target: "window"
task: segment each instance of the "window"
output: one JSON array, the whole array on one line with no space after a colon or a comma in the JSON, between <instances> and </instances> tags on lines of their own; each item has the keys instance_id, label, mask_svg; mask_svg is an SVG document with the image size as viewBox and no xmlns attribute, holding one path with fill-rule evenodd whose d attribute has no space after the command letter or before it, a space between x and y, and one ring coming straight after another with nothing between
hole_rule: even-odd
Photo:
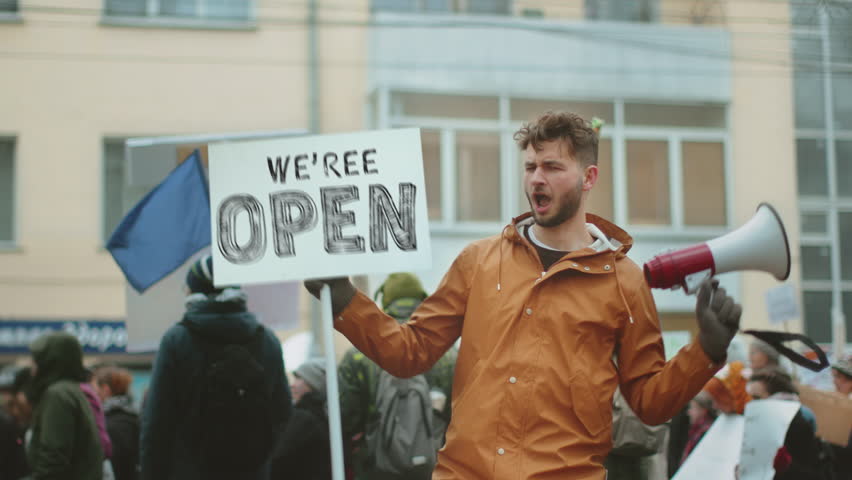
<instances>
[{"instance_id":1,"label":"window","mask_svg":"<svg viewBox=\"0 0 852 480\"><path fill-rule=\"evenodd\" d=\"M802 212L800 216L801 229L803 234L821 234L825 235L827 232L827 215L823 213L806 213Z\"/></svg>"},{"instance_id":2,"label":"window","mask_svg":"<svg viewBox=\"0 0 852 480\"><path fill-rule=\"evenodd\" d=\"M499 107L497 97L447 95L427 93L398 93L393 96L393 114L405 116L455 118L482 119L497 119Z\"/></svg>"},{"instance_id":3,"label":"window","mask_svg":"<svg viewBox=\"0 0 852 480\"><path fill-rule=\"evenodd\" d=\"M833 176L836 183L836 188L839 196L844 197L852 197L852 141L838 141L836 144L836 175Z\"/></svg>"},{"instance_id":4,"label":"window","mask_svg":"<svg viewBox=\"0 0 852 480\"><path fill-rule=\"evenodd\" d=\"M599 140L598 153L598 168L599 174L597 182L587 198L587 212L592 213L611 221L613 220L613 190L612 153L612 140L603 138Z\"/></svg>"},{"instance_id":5,"label":"window","mask_svg":"<svg viewBox=\"0 0 852 480\"><path fill-rule=\"evenodd\" d=\"M387 105L387 112L372 112L371 118L386 118L388 123L375 128L420 127L429 218L434 227L451 227L459 223L477 229L483 223L500 224L530 209L523 188L523 159L512 137L520 126L548 110L562 110L576 112L585 118L599 117L605 121L598 147L599 180L588 196L587 211L630 228L639 226L667 231L715 227L723 234L727 222L725 105L657 105L646 103L627 104L617 101L515 98L408 92L381 92L374 97L376 105ZM635 123L615 123L617 109L629 110ZM379 101L384 94L387 101Z\"/></svg>"},{"instance_id":6,"label":"window","mask_svg":"<svg viewBox=\"0 0 852 480\"><path fill-rule=\"evenodd\" d=\"M225 20L233 20L244 21L252 19L252 4L250 0L106 0L105 14L109 16L190 19Z\"/></svg>"},{"instance_id":7,"label":"window","mask_svg":"<svg viewBox=\"0 0 852 480\"><path fill-rule=\"evenodd\" d=\"M827 183L826 160L826 149L824 140L810 139L798 139L796 143L797 165L797 179L799 195L807 195L826 196L828 191Z\"/></svg>"},{"instance_id":8,"label":"window","mask_svg":"<svg viewBox=\"0 0 852 480\"><path fill-rule=\"evenodd\" d=\"M658 20L659 14L659 2L656 0L632 0L628 1L620 0L585 0L585 6L586 18L592 20L600 20L634 22L654 22Z\"/></svg>"},{"instance_id":9,"label":"window","mask_svg":"<svg viewBox=\"0 0 852 480\"><path fill-rule=\"evenodd\" d=\"M0 244L7 243L12 244L15 240L15 168L14 159L15 143L13 139L4 139L0 138Z\"/></svg>"},{"instance_id":10,"label":"window","mask_svg":"<svg viewBox=\"0 0 852 480\"><path fill-rule=\"evenodd\" d=\"M852 210L838 213L839 239L840 245L847 246L839 250L840 259L841 279L844 281L852 281L852 248L848 247L852 244ZM848 316L852 316L852 310L846 310Z\"/></svg>"},{"instance_id":11,"label":"window","mask_svg":"<svg viewBox=\"0 0 852 480\"><path fill-rule=\"evenodd\" d=\"M4 13L11 12L13 13L18 12L18 0L0 0L0 13Z\"/></svg>"},{"instance_id":12,"label":"window","mask_svg":"<svg viewBox=\"0 0 852 480\"><path fill-rule=\"evenodd\" d=\"M372 0L372 11L385 11L419 13L453 13L476 14L507 15L511 14L511 0Z\"/></svg>"},{"instance_id":13,"label":"window","mask_svg":"<svg viewBox=\"0 0 852 480\"><path fill-rule=\"evenodd\" d=\"M441 151L440 132L432 130L421 130L421 139L426 191L428 205L427 205L429 221L441 220L441 198L442 194L441 183Z\"/></svg>"},{"instance_id":14,"label":"window","mask_svg":"<svg viewBox=\"0 0 852 480\"><path fill-rule=\"evenodd\" d=\"M725 107L721 105L671 105L659 104L629 103L625 106L625 121L626 125L676 127L721 128L725 127Z\"/></svg>"},{"instance_id":15,"label":"window","mask_svg":"<svg viewBox=\"0 0 852 480\"><path fill-rule=\"evenodd\" d=\"M796 86L794 90L795 114L796 125L800 128L823 128L825 116L823 99L824 95L822 75L819 68L814 65L815 59L820 58L822 45L819 38L805 38L798 36L793 39L793 59L796 64L810 64L810 68L796 69L794 73L794 81Z\"/></svg>"},{"instance_id":16,"label":"window","mask_svg":"<svg viewBox=\"0 0 852 480\"><path fill-rule=\"evenodd\" d=\"M597 117L608 121L614 118L613 105L611 102L592 102L570 101L552 101L536 99L512 99L510 103L510 107L513 123L519 124L535 120L539 115L548 110L557 111L568 111L573 112L587 119Z\"/></svg>"},{"instance_id":17,"label":"window","mask_svg":"<svg viewBox=\"0 0 852 480\"><path fill-rule=\"evenodd\" d=\"M102 239L106 242L126 213L124 208L125 184L125 152L123 140L111 139L103 141L103 175L102 210L103 214L102 223Z\"/></svg>"},{"instance_id":18,"label":"window","mask_svg":"<svg viewBox=\"0 0 852 480\"><path fill-rule=\"evenodd\" d=\"M458 196L456 218L460 221L490 221L499 222L501 218L500 167L499 163L500 155L500 139L498 134L492 133L481 133L459 132L456 136L456 162L458 183L457 188Z\"/></svg>"},{"instance_id":19,"label":"window","mask_svg":"<svg viewBox=\"0 0 852 480\"><path fill-rule=\"evenodd\" d=\"M636 225L665 225L671 223L670 208L670 194L669 182L670 178L668 156L668 144L664 141L631 140L627 142L627 169L629 213L629 223Z\"/></svg>"},{"instance_id":20,"label":"window","mask_svg":"<svg viewBox=\"0 0 852 480\"><path fill-rule=\"evenodd\" d=\"M699 226L724 226L728 223L725 208L725 187L724 145L720 142L697 142L685 141L681 143L682 153L683 186L684 206L684 224Z\"/></svg>"},{"instance_id":21,"label":"window","mask_svg":"<svg viewBox=\"0 0 852 480\"><path fill-rule=\"evenodd\" d=\"M852 57L852 35L849 28L850 12L845 5L825 5L827 16L810 4L795 1L791 5L795 29L792 43L794 64L795 120L797 129L796 152L801 228L801 245L802 283L806 332L817 342L832 342L832 308L840 309L846 320L847 343L852 337L852 251L849 247L852 237L852 81L838 59ZM827 32L830 42L822 43L822 28ZM827 92L832 92L833 102L827 106Z\"/></svg>"}]
</instances>

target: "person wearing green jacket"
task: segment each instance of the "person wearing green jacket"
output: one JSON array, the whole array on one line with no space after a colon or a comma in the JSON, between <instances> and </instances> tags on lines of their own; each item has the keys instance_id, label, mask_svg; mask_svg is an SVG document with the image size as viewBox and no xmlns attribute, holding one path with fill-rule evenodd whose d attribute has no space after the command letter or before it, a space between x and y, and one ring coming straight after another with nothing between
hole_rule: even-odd
<instances>
[{"instance_id":1,"label":"person wearing green jacket","mask_svg":"<svg viewBox=\"0 0 852 480\"><path fill-rule=\"evenodd\" d=\"M103 453L95 420L90 406L79 385L86 377L82 361L82 348L76 337L64 332L55 332L38 337L30 346L35 368L28 396L33 406L32 435L27 453L32 472L32 480L72 479L77 480L101 480L103 472Z\"/></svg>"},{"instance_id":2,"label":"person wearing green jacket","mask_svg":"<svg viewBox=\"0 0 852 480\"><path fill-rule=\"evenodd\" d=\"M369 451L366 439L367 433L379 423L376 399L380 367L362 353L353 347L346 352L338 368L342 428L351 448L348 462L352 465L356 480L385 480L391 477L375 470L373 452ZM401 322L407 321L412 313L427 295L419 279L411 273L392 273L374 294L377 300L380 295L383 311ZM451 394L457 349L451 347L424 376L433 394L433 408L444 429L449 424L451 413Z\"/></svg>"}]
</instances>

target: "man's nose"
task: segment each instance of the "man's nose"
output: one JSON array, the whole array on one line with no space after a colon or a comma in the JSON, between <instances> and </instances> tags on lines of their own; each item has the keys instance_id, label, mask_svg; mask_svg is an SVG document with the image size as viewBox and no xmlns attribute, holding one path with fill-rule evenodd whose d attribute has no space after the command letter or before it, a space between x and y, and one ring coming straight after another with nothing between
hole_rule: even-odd
<instances>
[{"instance_id":1,"label":"man's nose","mask_svg":"<svg viewBox=\"0 0 852 480\"><path fill-rule=\"evenodd\" d=\"M536 167L533 171L530 176L530 182L534 185L539 185L544 183L544 177L541 168Z\"/></svg>"}]
</instances>

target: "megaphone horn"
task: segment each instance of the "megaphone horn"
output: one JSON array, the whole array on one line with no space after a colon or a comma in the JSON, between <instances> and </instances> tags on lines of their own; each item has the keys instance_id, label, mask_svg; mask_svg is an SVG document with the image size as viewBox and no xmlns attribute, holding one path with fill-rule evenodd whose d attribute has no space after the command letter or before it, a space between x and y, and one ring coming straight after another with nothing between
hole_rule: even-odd
<instances>
[{"instance_id":1,"label":"megaphone horn","mask_svg":"<svg viewBox=\"0 0 852 480\"><path fill-rule=\"evenodd\" d=\"M732 232L706 242L654 257L644 265L644 272L647 283L653 288L670 288L681 286L688 292L694 290L687 280L691 275L706 271L711 276L731 271L750 270L763 271L771 274L779 280L786 280L790 274L791 262L789 244L783 222L775 209L767 203L761 203L753 217L745 224Z\"/></svg>"}]
</instances>

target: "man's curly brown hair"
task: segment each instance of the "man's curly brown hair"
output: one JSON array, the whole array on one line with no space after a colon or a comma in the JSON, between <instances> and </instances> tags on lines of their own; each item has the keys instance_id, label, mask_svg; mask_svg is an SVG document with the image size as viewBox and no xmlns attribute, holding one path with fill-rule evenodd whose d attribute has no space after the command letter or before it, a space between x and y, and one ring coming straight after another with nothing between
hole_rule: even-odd
<instances>
[{"instance_id":1,"label":"man's curly brown hair","mask_svg":"<svg viewBox=\"0 0 852 480\"><path fill-rule=\"evenodd\" d=\"M523 125L513 136L521 151L526 150L531 144L536 151L540 150L545 142L561 140L567 148L569 154L580 162L582 166L597 165L598 143L598 134L588 121L574 113L559 111L547 111L541 115L534 121Z\"/></svg>"}]
</instances>

